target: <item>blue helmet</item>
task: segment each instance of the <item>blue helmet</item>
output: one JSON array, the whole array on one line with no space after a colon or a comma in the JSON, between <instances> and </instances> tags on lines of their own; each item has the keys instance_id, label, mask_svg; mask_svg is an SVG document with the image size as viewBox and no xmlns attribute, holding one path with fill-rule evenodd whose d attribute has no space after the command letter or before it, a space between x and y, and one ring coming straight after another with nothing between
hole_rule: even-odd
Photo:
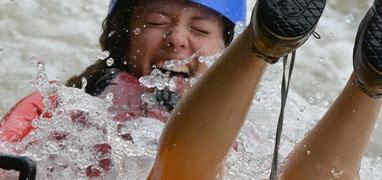
<instances>
[{"instance_id":1,"label":"blue helmet","mask_svg":"<svg viewBox=\"0 0 382 180\"><path fill-rule=\"evenodd\" d=\"M225 17L229 20L234 24L240 21L245 23L246 13L246 0L191 0L189 1L194 2L202 5L217 12ZM111 0L109 6L109 10L108 14L112 13L115 8L116 5L119 0Z\"/></svg>"},{"instance_id":2,"label":"blue helmet","mask_svg":"<svg viewBox=\"0 0 382 180\"><path fill-rule=\"evenodd\" d=\"M240 21L245 23L246 13L246 1L244 0L190 0L193 2L200 4L213 10L224 16L228 19L235 24L236 23Z\"/></svg>"}]
</instances>

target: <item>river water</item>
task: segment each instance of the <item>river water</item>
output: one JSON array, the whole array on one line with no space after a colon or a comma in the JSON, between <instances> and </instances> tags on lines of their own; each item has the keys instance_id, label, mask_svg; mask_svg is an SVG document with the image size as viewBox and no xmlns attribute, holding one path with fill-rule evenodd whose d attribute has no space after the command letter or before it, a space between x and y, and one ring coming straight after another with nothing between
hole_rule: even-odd
<instances>
[{"instance_id":1,"label":"river water","mask_svg":"<svg viewBox=\"0 0 382 180\"><path fill-rule=\"evenodd\" d=\"M36 73L36 67L30 64L31 59L45 61L48 79L56 79L63 82L72 75L80 72L87 66L93 63L100 52L97 40L101 32L101 23L107 11L108 2L99 0L85 0L81 1L73 0L0 0L0 78L0 115L4 114L16 101L36 89L30 83ZM327 7L316 30L322 36L320 40L312 38L297 52L296 66L292 80L290 95L286 111L285 133L280 156L285 157L299 139L314 125L337 96L346 82L352 71L352 50L357 27L367 9L373 1L345 0L332 0L327 2ZM281 73L281 64L277 64L268 68L248 116L248 120L238 141L243 149L237 153L233 152L226 163L227 173L225 179L251 179L250 177L257 179L266 177L272 152L274 131L278 112L279 100L279 88ZM361 173L362 179L381 179L382 171L382 129L380 125L382 121L380 116L374 131L366 154ZM162 126L144 119L142 124L158 129L158 137ZM136 173L136 176L128 176L140 178L145 177ZM252 7L255 2L248 2L248 7ZM130 168L124 175L134 172ZM247 140L251 138L256 138L255 142ZM237 163L238 159L248 163ZM133 161L133 157L126 158Z\"/></svg>"}]
</instances>

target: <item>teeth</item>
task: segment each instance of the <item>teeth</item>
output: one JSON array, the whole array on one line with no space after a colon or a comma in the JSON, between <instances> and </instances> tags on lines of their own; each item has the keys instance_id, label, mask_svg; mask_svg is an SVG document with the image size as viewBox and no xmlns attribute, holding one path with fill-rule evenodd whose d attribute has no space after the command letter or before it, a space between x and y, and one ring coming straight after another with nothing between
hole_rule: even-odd
<instances>
[{"instance_id":1,"label":"teeth","mask_svg":"<svg viewBox=\"0 0 382 180\"><path fill-rule=\"evenodd\" d=\"M189 68L188 66L183 64L181 65L169 64L161 63L157 65L155 65L155 67L160 68L164 70L176 72L185 73L189 74L190 72Z\"/></svg>"}]
</instances>

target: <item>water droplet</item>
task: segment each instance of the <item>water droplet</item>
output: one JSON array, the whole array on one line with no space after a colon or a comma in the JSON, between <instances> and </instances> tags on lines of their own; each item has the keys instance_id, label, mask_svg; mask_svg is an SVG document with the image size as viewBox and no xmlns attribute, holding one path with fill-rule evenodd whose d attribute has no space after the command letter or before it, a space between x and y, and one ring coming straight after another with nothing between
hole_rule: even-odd
<instances>
[{"instance_id":1,"label":"water droplet","mask_svg":"<svg viewBox=\"0 0 382 180\"><path fill-rule=\"evenodd\" d=\"M110 52L106 50L104 51L98 55L98 59L105 60L106 59L110 56Z\"/></svg>"},{"instance_id":2,"label":"water droplet","mask_svg":"<svg viewBox=\"0 0 382 180\"><path fill-rule=\"evenodd\" d=\"M310 104L314 104L316 102L314 97L310 97L309 96L308 101Z\"/></svg>"},{"instance_id":3,"label":"water droplet","mask_svg":"<svg viewBox=\"0 0 382 180\"><path fill-rule=\"evenodd\" d=\"M303 113L305 110L305 106L301 106L300 108L300 112Z\"/></svg>"},{"instance_id":4,"label":"water droplet","mask_svg":"<svg viewBox=\"0 0 382 180\"><path fill-rule=\"evenodd\" d=\"M105 98L106 103L108 107L111 107L113 104L114 94L111 92L107 93L107 94Z\"/></svg>"},{"instance_id":5,"label":"water droplet","mask_svg":"<svg viewBox=\"0 0 382 180\"><path fill-rule=\"evenodd\" d=\"M141 29L139 28L137 28L133 30L133 32L135 35L139 35L141 31Z\"/></svg>"},{"instance_id":6,"label":"water droplet","mask_svg":"<svg viewBox=\"0 0 382 180\"><path fill-rule=\"evenodd\" d=\"M112 66L114 63L114 59L112 58L108 58L106 61L107 66Z\"/></svg>"},{"instance_id":7,"label":"water droplet","mask_svg":"<svg viewBox=\"0 0 382 180\"><path fill-rule=\"evenodd\" d=\"M210 56L200 56L198 59L199 62L202 63L206 64L209 67L207 68L211 67L212 64L221 56L222 52L219 52Z\"/></svg>"},{"instance_id":8,"label":"water droplet","mask_svg":"<svg viewBox=\"0 0 382 180\"><path fill-rule=\"evenodd\" d=\"M324 101L323 104L326 108L327 107L330 105L330 102L326 101Z\"/></svg>"},{"instance_id":9,"label":"water droplet","mask_svg":"<svg viewBox=\"0 0 382 180\"><path fill-rule=\"evenodd\" d=\"M316 97L317 100L319 100L323 98L324 96L324 94L322 93L316 93L315 97Z\"/></svg>"},{"instance_id":10,"label":"water droplet","mask_svg":"<svg viewBox=\"0 0 382 180\"><path fill-rule=\"evenodd\" d=\"M115 34L115 31L111 31L108 35L108 37L110 37Z\"/></svg>"},{"instance_id":11,"label":"water droplet","mask_svg":"<svg viewBox=\"0 0 382 180\"><path fill-rule=\"evenodd\" d=\"M324 60L324 57L319 57L319 61L322 62L324 62L325 58Z\"/></svg>"},{"instance_id":12,"label":"water droplet","mask_svg":"<svg viewBox=\"0 0 382 180\"><path fill-rule=\"evenodd\" d=\"M235 25L234 34L234 39L236 39L244 30L246 26L244 22L239 22L241 21L237 22Z\"/></svg>"},{"instance_id":13,"label":"water droplet","mask_svg":"<svg viewBox=\"0 0 382 180\"><path fill-rule=\"evenodd\" d=\"M354 22L355 18L353 14L347 14L345 17L345 19L346 23L351 24Z\"/></svg>"},{"instance_id":14,"label":"water droplet","mask_svg":"<svg viewBox=\"0 0 382 180\"><path fill-rule=\"evenodd\" d=\"M345 171L344 170L340 170L336 168L333 168L331 171L332 174L335 179L339 178L343 175Z\"/></svg>"},{"instance_id":15,"label":"water droplet","mask_svg":"<svg viewBox=\"0 0 382 180\"><path fill-rule=\"evenodd\" d=\"M81 80L82 85L81 89L84 90L85 90L85 89L87 85L87 79L84 77L82 77Z\"/></svg>"},{"instance_id":16,"label":"water droplet","mask_svg":"<svg viewBox=\"0 0 382 180\"><path fill-rule=\"evenodd\" d=\"M154 93L143 93L141 96L141 98L142 102L148 105L148 107L151 107L155 105L156 103L157 105L157 101L155 96Z\"/></svg>"},{"instance_id":17,"label":"water droplet","mask_svg":"<svg viewBox=\"0 0 382 180\"><path fill-rule=\"evenodd\" d=\"M194 77L190 78L189 82L190 80L190 85L191 87L195 85L198 79Z\"/></svg>"},{"instance_id":18,"label":"water droplet","mask_svg":"<svg viewBox=\"0 0 382 180\"><path fill-rule=\"evenodd\" d=\"M176 83L178 79L178 78L174 76L175 77L172 77L168 83L168 84L170 91L175 92L177 88L177 83Z\"/></svg>"}]
</instances>

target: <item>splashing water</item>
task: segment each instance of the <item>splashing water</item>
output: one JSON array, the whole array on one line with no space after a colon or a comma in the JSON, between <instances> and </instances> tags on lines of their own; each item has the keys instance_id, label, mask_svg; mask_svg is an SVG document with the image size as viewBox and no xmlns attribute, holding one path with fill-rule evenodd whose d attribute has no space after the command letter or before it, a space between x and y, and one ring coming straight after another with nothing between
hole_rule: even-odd
<instances>
[{"instance_id":1,"label":"splashing water","mask_svg":"<svg viewBox=\"0 0 382 180\"><path fill-rule=\"evenodd\" d=\"M243 22L240 21L236 23L235 26L234 33L234 37L233 39L239 38L238 37L244 30L246 26L247 25Z\"/></svg>"},{"instance_id":2,"label":"splashing water","mask_svg":"<svg viewBox=\"0 0 382 180\"><path fill-rule=\"evenodd\" d=\"M178 60L168 60L164 62L164 67L168 68L177 67L177 66L189 64L197 55L198 52L195 53L189 57L184 59Z\"/></svg>"},{"instance_id":3,"label":"splashing water","mask_svg":"<svg viewBox=\"0 0 382 180\"><path fill-rule=\"evenodd\" d=\"M84 77L82 77L81 79L82 87L81 85L81 90L85 91L87 84L88 83L86 78Z\"/></svg>"},{"instance_id":4,"label":"splashing water","mask_svg":"<svg viewBox=\"0 0 382 180\"><path fill-rule=\"evenodd\" d=\"M79 89L64 87L59 84L55 84L55 86L48 86L49 82L46 77L44 66L43 62L37 62L38 73L33 85L37 86L43 96L48 95L47 99L51 96L51 92L54 92L58 103L49 111L52 115L51 118L39 117L32 122L34 130L25 137L22 142L15 144L11 144L4 142L0 142L0 149L5 153L13 154L18 152L22 155L32 158L37 164L38 169L37 174L37 179L87 179L90 177L97 177L103 179L125 179L125 177L135 177L139 179L145 178L152 165L163 124L162 122L152 119L142 118L135 121L126 123L114 121L112 115L106 110L112 105L113 95L112 93L107 94L106 98L102 99L90 96L83 91ZM14 172L0 172L1 177L15 178L18 174ZM153 137L157 140L152 141Z\"/></svg>"},{"instance_id":5,"label":"splashing water","mask_svg":"<svg viewBox=\"0 0 382 180\"><path fill-rule=\"evenodd\" d=\"M57 82L53 81L49 82L46 72L45 68L45 64L41 61L34 57L30 60L32 64L37 66L37 75L33 81L31 82L34 87L38 89L41 94L43 98L44 110L44 112L51 114L54 108L54 102L53 102L51 97L56 96L57 94L58 86Z\"/></svg>"},{"instance_id":6,"label":"splashing water","mask_svg":"<svg viewBox=\"0 0 382 180\"><path fill-rule=\"evenodd\" d=\"M37 179L86 179L86 177L99 176L112 179L115 175L108 148L108 138L104 133L112 130L116 125L106 110L109 106L101 99L92 97L79 89L63 87L55 82L53 85L47 80L43 63L39 62L37 64L38 71L36 79L33 81L33 85L37 86L44 99L49 99L53 94L57 99L57 104L53 107L49 101L44 101L44 111L51 113L51 118L39 117L31 123L35 129L21 142L15 145L11 145L6 148L11 152L21 152L22 155L28 156L36 161L38 168ZM50 107L47 110L46 106Z\"/></svg>"},{"instance_id":7,"label":"splashing water","mask_svg":"<svg viewBox=\"0 0 382 180\"><path fill-rule=\"evenodd\" d=\"M141 31L141 29L139 28L137 28L133 30L134 35L139 35Z\"/></svg>"},{"instance_id":8,"label":"splashing water","mask_svg":"<svg viewBox=\"0 0 382 180\"><path fill-rule=\"evenodd\" d=\"M32 157L38 164L38 179L86 179L86 173L95 174L99 171L103 179L145 179L154 161L155 151L161 131L164 123L148 118L141 118L135 121L120 123L114 122L111 115L105 110L110 105L104 100L92 97L79 90L63 87L58 84L49 84L46 75L40 74L38 79L44 79L43 83L34 81L35 85L46 96L51 92L59 96L59 105L52 109L53 118L47 120L41 117L33 124L39 129L27 137L16 149L24 155ZM276 127L276 116L274 112L278 112L279 96L279 81L282 66L278 64L268 69L266 73L251 107L248 118L237 140L238 151L232 151L225 163L225 169L222 179L259 179L268 177L272 150L273 146L274 129L269 127ZM324 106L307 102L295 89L291 89L286 109L285 125L280 153L282 157L286 157L293 147L304 135L308 129L312 128L325 111ZM363 179L381 179L382 159L373 154L369 154L364 158L360 174ZM95 144L109 144L111 148L111 154L95 153ZM106 163L109 156L112 160L110 170L106 172L99 164L99 159ZM4 152L15 153L12 144L0 143L0 147ZM325 55L325 63L333 60ZM333 179L341 170L334 170ZM313 98L322 98L322 94L316 94ZM108 152L108 145L101 148ZM17 176L13 171L8 177ZM44 65L39 65L39 69L44 69ZM336 37L342 37L342 34L336 34ZM320 48L311 48L316 52ZM342 72L334 69L335 73ZM331 26L326 26L329 31ZM5 177L0 173L0 177Z\"/></svg>"},{"instance_id":9,"label":"splashing water","mask_svg":"<svg viewBox=\"0 0 382 180\"><path fill-rule=\"evenodd\" d=\"M139 82L146 87L151 88L156 88L160 90L164 90L163 89L172 85L170 75L169 73L164 73L158 69L154 69L149 75L139 78ZM176 78L175 76L174 78Z\"/></svg>"},{"instance_id":10,"label":"splashing water","mask_svg":"<svg viewBox=\"0 0 382 180\"><path fill-rule=\"evenodd\" d=\"M113 65L114 63L114 59L112 58L108 58L106 61L107 66L109 66L109 67Z\"/></svg>"},{"instance_id":11,"label":"splashing water","mask_svg":"<svg viewBox=\"0 0 382 180\"><path fill-rule=\"evenodd\" d=\"M350 24L354 23L355 19L354 15L352 14L347 14L345 17L345 19L346 23Z\"/></svg>"},{"instance_id":12,"label":"splashing water","mask_svg":"<svg viewBox=\"0 0 382 180\"><path fill-rule=\"evenodd\" d=\"M156 70L154 66L154 69L149 75L143 76L139 78L139 82L144 86L148 88L155 88L159 90L162 90L168 87L170 91L175 92L176 92L177 88L177 83L176 83L179 79L175 76L171 77L169 73L170 72L162 72L161 70L157 69ZM191 56L182 60L169 60L163 63L164 68L169 69L180 66L185 65L189 63L197 57L197 60L201 63L202 63L206 64L208 68L221 56L222 52L221 52L208 56L197 56L198 53L195 53ZM183 82L184 81L192 87L200 76L195 76L197 77L184 78Z\"/></svg>"},{"instance_id":13,"label":"splashing water","mask_svg":"<svg viewBox=\"0 0 382 180\"><path fill-rule=\"evenodd\" d=\"M206 64L209 67L207 68L211 67L212 64L221 56L222 52L221 52L214 54L210 56L200 56L198 59L199 62L202 63Z\"/></svg>"},{"instance_id":14,"label":"splashing water","mask_svg":"<svg viewBox=\"0 0 382 180\"><path fill-rule=\"evenodd\" d=\"M98 58L99 59L104 60L110 57L110 52L108 51L104 51L97 56Z\"/></svg>"}]
</instances>

